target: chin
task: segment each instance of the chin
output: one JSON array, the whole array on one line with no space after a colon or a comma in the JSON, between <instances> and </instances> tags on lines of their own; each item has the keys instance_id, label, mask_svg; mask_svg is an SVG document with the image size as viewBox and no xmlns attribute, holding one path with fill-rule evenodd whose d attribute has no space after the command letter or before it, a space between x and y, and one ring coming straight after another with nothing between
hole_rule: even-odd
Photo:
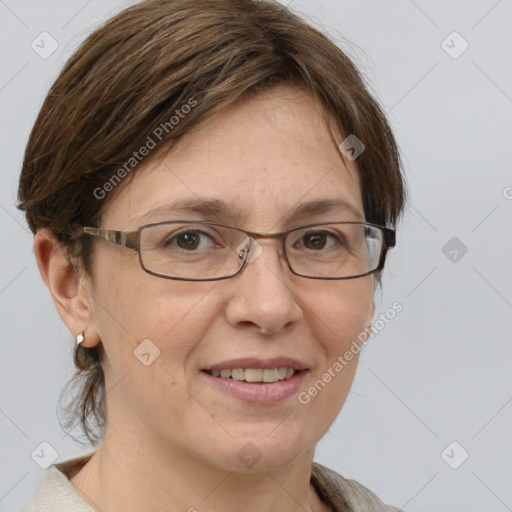
<instances>
[{"instance_id":1,"label":"chin","mask_svg":"<svg viewBox=\"0 0 512 512\"><path fill-rule=\"evenodd\" d=\"M312 446L303 439L293 439L283 427L278 435L269 435L267 430L259 434L254 433L254 428L251 434L233 436L232 440L224 445L212 443L217 447L214 454L209 450L208 458L212 461L212 454L214 458L213 463L217 466L222 466L224 470L242 473L257 473L262 471L275 470L292 464ZM314 446L310 452L314 453Z\"/></svg>"}]
</instances>

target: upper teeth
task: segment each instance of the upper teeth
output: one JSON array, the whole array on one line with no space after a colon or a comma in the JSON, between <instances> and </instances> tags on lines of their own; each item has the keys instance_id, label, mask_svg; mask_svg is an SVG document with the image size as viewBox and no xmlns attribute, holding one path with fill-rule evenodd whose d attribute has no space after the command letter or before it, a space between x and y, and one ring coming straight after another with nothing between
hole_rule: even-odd
<instances>
[{"instance_id":1,"label":"upper teeth","mask_svg":"<svg viewBox=\"0 0 512 512\"><path fill-rule=\"evenodd\" d=\"M211 372L214 377L230 378L241 381L245 380L249 382L266 382L270 383L289 378L294 375L295 369L282 367L283 368L263 369L256 369L252 368L242 369L240 368L234 369L212 370Z\"/></svg>"}]
</instances>

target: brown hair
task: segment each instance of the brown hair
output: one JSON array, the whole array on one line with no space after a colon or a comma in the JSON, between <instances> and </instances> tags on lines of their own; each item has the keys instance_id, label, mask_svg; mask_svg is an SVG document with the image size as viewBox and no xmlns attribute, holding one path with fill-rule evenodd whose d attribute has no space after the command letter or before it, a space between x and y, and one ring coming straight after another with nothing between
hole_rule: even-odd
<instances>
[{"instance_id":1,"label":"brown hair","mask_svg":"<svg viewBox=\"0 0 512 512\"><path fill-rule=\"evenodd\" d=\"M355 134L367 147L357 160L362 186L364 212L367 222L394 227L403 211L406 193L398 147L382 109L367 90L359 73L349 58L324 35L277 2L270 0L145 0L119 13L90 35L69 60L53 85L40 111L28 141L19 184L18 207L25 212L32 233L45 227L53 232L68 255L77 276L91 271L92 241L90 237L73 237L71 225L98 226L111 196L101 192L116 186L115 179L136 173L135 151L153 141L156 149L171 148L185 134L198 129L209 120L245 96L281 84L290 84L312 92L334 122L334 128L344 135ZM87 438L94 444L102 439L106 420L104 398L105 388L101 344L91 349L76 347L74 357L77 370L72 381L83 380L77 399L68 406L69 427L79 421ZM180 117L177 125L172 117Z\"/></svg>"}]
</instances>

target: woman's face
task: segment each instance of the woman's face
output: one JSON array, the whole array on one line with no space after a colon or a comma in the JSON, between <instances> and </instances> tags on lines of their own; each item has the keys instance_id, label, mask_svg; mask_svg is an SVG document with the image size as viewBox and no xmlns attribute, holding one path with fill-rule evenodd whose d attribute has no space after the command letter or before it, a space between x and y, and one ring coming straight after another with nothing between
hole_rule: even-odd
<instances>
[{"instance_id":1,"label":"woman's face","mask_svg":"<svg viewBox=\"0 0 512 512\"><path fill-rule=\"evenodd\" d=\"M263 252L232 279L206 282L177 281L152 276L141 268L136 252L95 238L93 278L88 285L92 298L92 325L106 351L107 404L110 425L144 444L144 449L163 454L181 453L228 470L241 471L252 466L244 456L260 457L257 468L288 465L307 451L311 452L337 416L349 392L357 364L357 355L338 372L332 369L370 322L373 312L373 281L371 276L348 280L315 280L292 275L280 253L277 239L258 239ZM364 219L360 186L354 161L344 164L312 96L293 89L275 89L243 101L185 139L163 159L142 163L132 182L118 191L102 217L101 227L119 230L135 230L144 223L182 219L211 220L266 234L314 222ZM255 358L263 361L278 357L294 359L306 367L292 393L273 401L246 399L222 390L204 370L234 359ZM188 210L164 210L169 203L190 200L214 200L226 204L227 214L213 217ZM290 213L305 202L331 199L353 207L337 206L291 219ZM331 379L315 395L306 391L330 369Z\"/></svg>"}]
</instances>

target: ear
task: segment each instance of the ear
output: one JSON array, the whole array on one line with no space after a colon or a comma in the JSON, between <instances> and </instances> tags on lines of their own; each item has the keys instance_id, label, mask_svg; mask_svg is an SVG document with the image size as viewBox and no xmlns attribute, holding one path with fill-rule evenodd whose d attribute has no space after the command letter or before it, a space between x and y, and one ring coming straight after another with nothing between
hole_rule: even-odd
<instances>
[{"instance_id":1,"label":"ear","mask_svg":"<svg viewBox=\"0 0 512 512\"><path fill-rule=\"evenodd\" d=\"M40 274L48 288L61 318L75 339L80 332L84 331L84 341L82 345L86 347L93 347L101 341L94 327L94 311L92 307L93 302L92 297L88 290L91 282L83 277L79 279L66 257L64 250L55 236L50 230L43 229L36 232L34 239L34 251Z\"/></svg>"}]
</instances>

